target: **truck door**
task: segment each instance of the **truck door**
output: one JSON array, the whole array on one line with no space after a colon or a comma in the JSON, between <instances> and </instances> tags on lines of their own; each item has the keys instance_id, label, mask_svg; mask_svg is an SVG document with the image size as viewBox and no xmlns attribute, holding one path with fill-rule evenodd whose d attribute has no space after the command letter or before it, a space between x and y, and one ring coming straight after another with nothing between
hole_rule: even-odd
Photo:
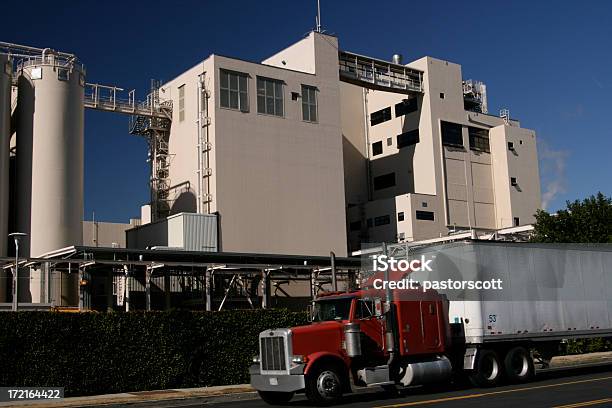
<instances>
[{"instance_id":1,"label":"truck door","mask_svg":"<svg viewBox=\"0 0 612 408\"><path fill-rule=\"evenodd\" d=\"M421 330L424 348L428 350L433 350L438 349L441 345L441 334L439 324L439 312L437 302L433 301L420 301L421 321Z\"/></svg>"},{"instance_id":2,"label":"truck door","mask_svg":"<svg viewBox=\"0 0 612 408\"><path fill-rule=\"evenodd\" d=\"M374 301L363 299L356 299L356 304L355 319L359 322L362 335L362 347L367 348L370 353L383 353L384 341L384 327L382 321L375 316ZM365 351L363 355L368 355Z\"/></svg>"}]
</instances>

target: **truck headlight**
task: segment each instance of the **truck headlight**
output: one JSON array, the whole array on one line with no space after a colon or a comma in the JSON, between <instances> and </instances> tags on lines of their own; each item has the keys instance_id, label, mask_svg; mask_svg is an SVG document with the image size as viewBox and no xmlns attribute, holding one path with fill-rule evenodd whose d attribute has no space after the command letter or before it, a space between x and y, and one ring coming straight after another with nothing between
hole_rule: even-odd
<instances>
[{"instance_id":1,"label":"truck headlight","mask_svg":"<svg viewBox=\"0 0 612 408\"><path fill-rule=\"evenodd\" d=\"M292 363L297 364L302 364L306 362L306 358L304 356L298 355L296 356L292 356Z\"/></svg>"},{"instance_id":2,"label":"truck headlight","mask_svg":"<svg viewBox=\"0 0 612 408\"><path fill-rule=\"evenodd\" d=\"M256 364L260 363L260 359L259 355L257 355L252 358L252 362Z\"/></svg>"}]
</instances>

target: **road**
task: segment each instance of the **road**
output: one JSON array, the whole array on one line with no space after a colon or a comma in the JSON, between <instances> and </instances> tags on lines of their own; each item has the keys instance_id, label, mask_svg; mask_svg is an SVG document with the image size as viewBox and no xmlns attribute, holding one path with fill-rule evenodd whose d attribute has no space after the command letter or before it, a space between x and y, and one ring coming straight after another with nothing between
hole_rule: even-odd
<instances>
[{"instance_id":1,"label":"road","mask_svg":"<svg viewBox=\"0 0 612 408\"><path fill-rule=\"evenodd\" d=\"M346 396L343 402L338 407L396 408L425 406L435 408L480 407L526 408L539 407L569 408L590 407L612 407L612 364L583 366L576 368L551 369L538 372L535 380L527 384L506 386L488 389L481 389L453 386L449 386L444 389L428 390L416 387L402 392L399 396L390 396L378 389L367 390ZM134 408L167 408L213 406L217 408L270 408L267 404L257 398L255 393L210 398L198 398L168 401L146 402L128 405ZM298 408L311 406L302 394L297 396L286 406Z\"/></svg>"}]
</instances>

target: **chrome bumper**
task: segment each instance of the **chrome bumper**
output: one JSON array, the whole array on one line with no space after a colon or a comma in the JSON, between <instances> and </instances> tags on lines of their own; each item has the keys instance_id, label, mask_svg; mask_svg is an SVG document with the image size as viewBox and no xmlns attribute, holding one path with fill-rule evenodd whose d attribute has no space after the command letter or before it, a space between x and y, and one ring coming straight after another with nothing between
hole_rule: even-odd
<instances>
[{"instance_id":1,"label":"chrome bumper","mask_svg":"<svg viewBox=\"0 0 612 408\"><path fill-rule=\"evenodd\" d=\"M303 373L304 365L302 365L295 367L290 370L290 374L261 374L259 363L251 366L249 370L250 374L250 383L253 388L259 391L293 392L305 389L305 381Z\"/></svg>"}]
</instances>

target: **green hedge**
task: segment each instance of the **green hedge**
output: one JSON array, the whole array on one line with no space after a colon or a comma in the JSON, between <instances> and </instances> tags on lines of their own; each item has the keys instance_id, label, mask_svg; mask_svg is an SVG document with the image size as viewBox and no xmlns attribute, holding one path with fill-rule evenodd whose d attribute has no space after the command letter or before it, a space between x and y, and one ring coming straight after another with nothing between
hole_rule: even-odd
<instances>
[{"instance_id":1,"label":"green hedge","mask_svg":"<svg viewBox=\"0 0 612 408\"><path fill-rule=\"evenodd\" d=\"M584 339L572 340L568 341L566 345L563 350L565 355L580 354L597 352L612 351L612 338L609 339L605 338L592 338L590 339Z\"/></svg>"},{"instance_id":2,"label":"green hedge","mask_svg":"<svg viewBox=\"0 0 612 408\"><path fill-rule=\"evenodd\" d=\"M84 395L171 388L247 383L249 366L252 358L257 352L257 334L267 328L286 327L306 324L306 314L279 310L234 310L218 312L141 312L119 313L86 313L74 314L47 312L0 313L0 386L63 386L67 395Z\"/></svg>"}]
</instances>

